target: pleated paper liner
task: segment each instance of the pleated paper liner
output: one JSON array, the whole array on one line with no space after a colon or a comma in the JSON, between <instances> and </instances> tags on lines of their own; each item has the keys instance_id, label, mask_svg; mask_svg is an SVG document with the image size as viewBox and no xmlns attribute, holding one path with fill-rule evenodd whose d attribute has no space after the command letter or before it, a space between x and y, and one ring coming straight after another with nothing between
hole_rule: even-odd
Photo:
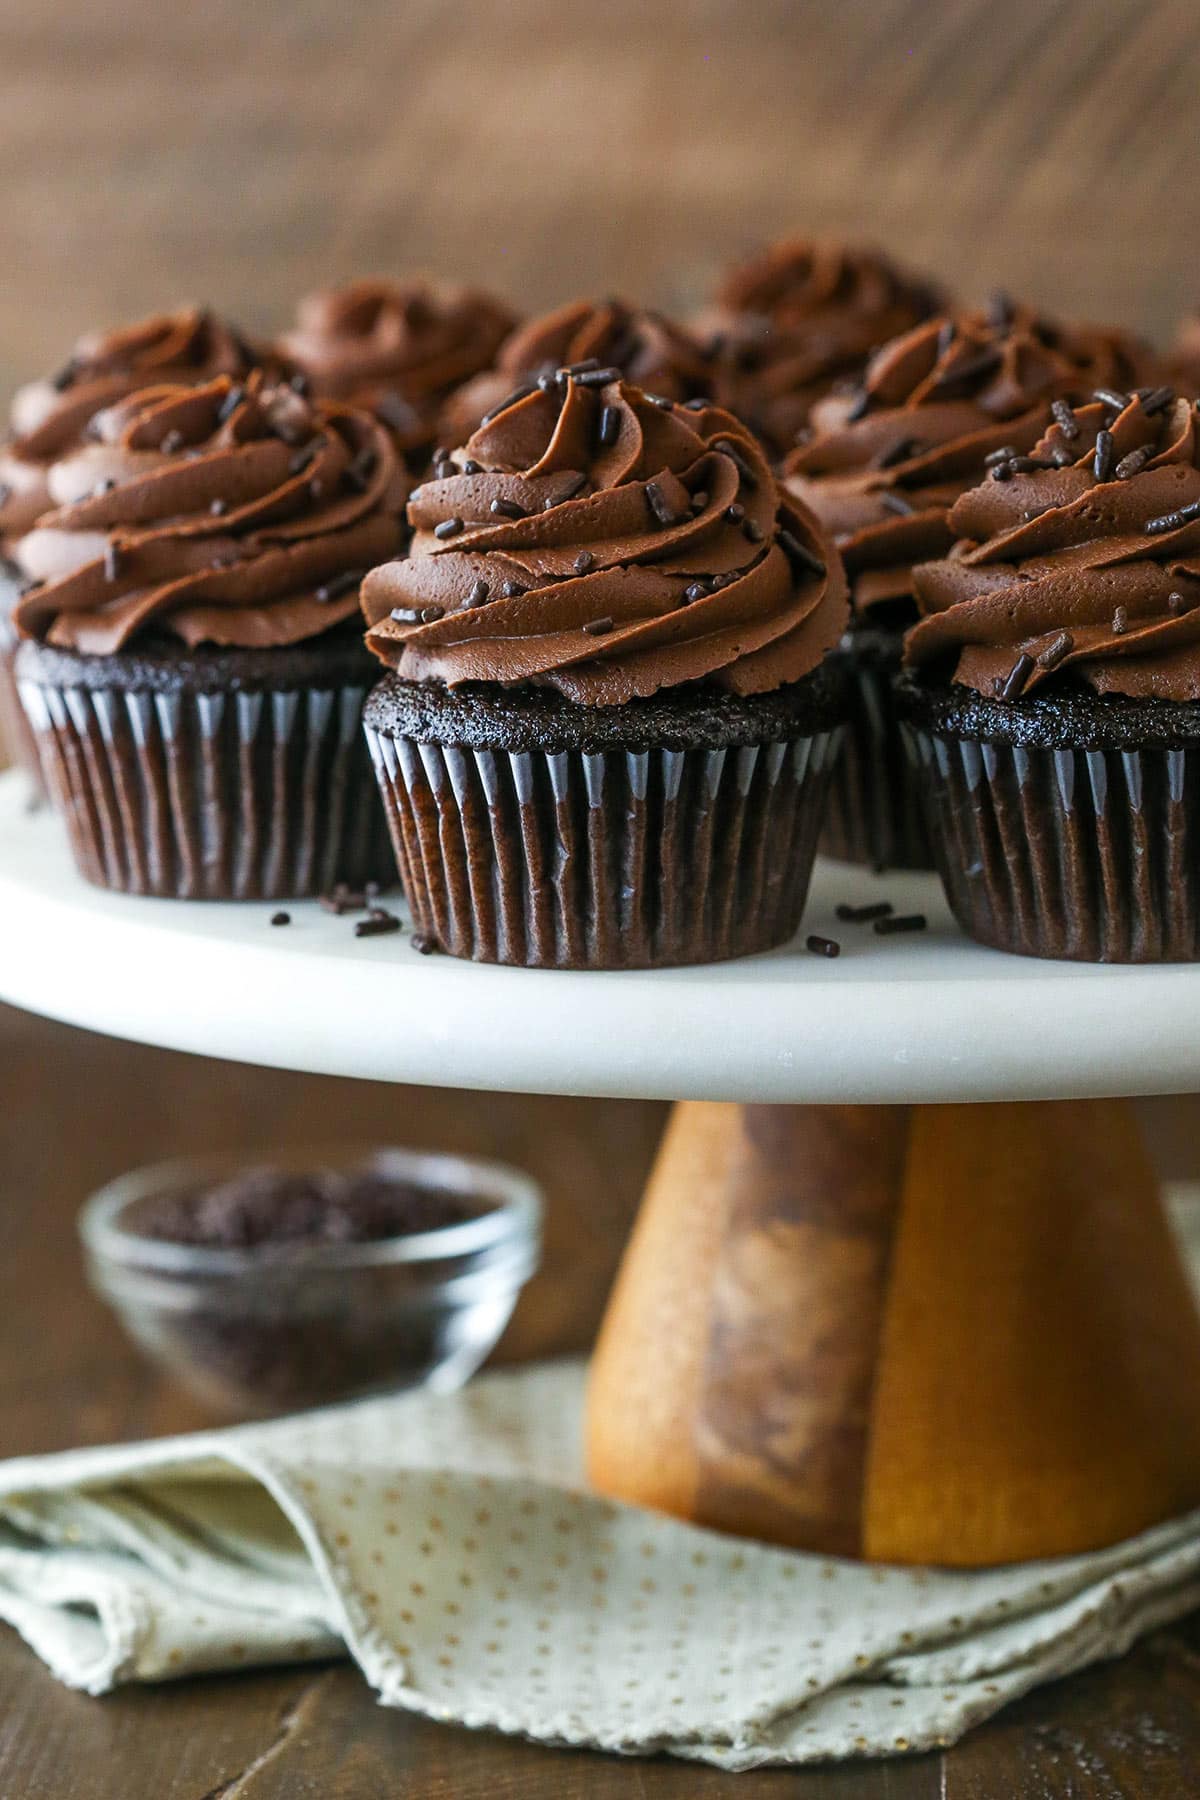
<instances>
[{"instance_id":1,"label":"pleated paper liner","mask_svg":"<svg viewBox=\"0 0 1200 1800\"><path fill-rule=\"evenodd\" d=\"M1005 724L997 702L973 701L970 709L992 725L992 737L965 735L917 704L902 729L922 795L937 864L953 914L969 936L1005 951L1045 958L1128 963L1194 961L1200 958L1200 707L1124 703L1073 698L1065 709L1043 702L1043 712L1012 721L1004 735L1032 739L1041 725L1050 743L996 741ZM1171 733L1194 734L1191 741L1170 742ZM1060 741L1074 729L1081 742Z\"/></svg>"},{"instance_id":2,"label":"pleated paper liner","mask_svg":"<svg viewBox=\"0 0 1200 1800\"><path fill-rule=\"evenodd\" d=\"M902 740L893 697L893 682L900 663L901 634L853 633L843 656L849 673L848 714L841 753L834 768L819 849L837 860L878 869L924 870L933 868L933 854L910 760Z\"/></svg>"},{"instance_id":3,"label":"pleated paper liner","mask_svg":"<svg viewBox=\"0 0 1200 1800\"><path fill-rule=\"evenodd\" d=\"M10 762L20 767L28 777L32 798L41 803L46 797L36 739L20 701L15 672L15 661L19 643L10 621L0 609L0 748Z\"/></svg>"},{"instance_id":4,"label":"pleated paper liner","mask_svg":"<svg viewBox=\"0 0 1200 1800\"><path fill-rule=\"evenodd\" d=\"M395 866L360 724L370 665L354 640L334 647L302 646L286 650L87 658L25 644L17 664L21 702L34 733L51 802L62 812L79 872L96 885L140 895L193 899L271 900L320 895L341 880L354 887L395 882Z\"/></svg>"},{"instance_id":5,"label":"pleated paper liner","mask_svg":"<svg viewBox=\"0 0 1200 1800\"><path fill-rule=\"evenodd\" d=\"M391 679L367 702L367 735L416 929L456 957L524 966L615 969L709 962L767 950L788 940L800 925L839 728L827 704L813 707L813 729L751 743L549 748L474 741L469 744L425 741L395 730L395 709L382 697L404 686ZM738 701L743 719L756 703Z\"/></svg>"}]
</instances>

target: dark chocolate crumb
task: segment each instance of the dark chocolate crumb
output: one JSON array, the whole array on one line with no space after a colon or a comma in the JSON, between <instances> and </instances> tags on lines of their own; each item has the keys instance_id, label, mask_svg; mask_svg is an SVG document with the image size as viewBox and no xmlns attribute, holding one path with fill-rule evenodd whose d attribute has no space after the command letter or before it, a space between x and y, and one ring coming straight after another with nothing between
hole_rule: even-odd
<instances>
[{"instance_id":1,"label":"dark chocolate crumb","mask_svg":"<svg viewBox=\"0 0 1200 1800\"><path fill-rule=\"evenodd\" d=\"M835 958L839 956L841 947L837 940L811 933L806 939L806 947L810 953L827 958Z\"/></svg>"},{"instance_id":2,"label":"dark chocolate crumb","mask_svg":"<svg viewBox=\"0 0 1200 1800\"><path fill-rule=\"evenodd\" d=\"M290 925L291 921L291 915L286 911L278 911L271 916L270 923L273 927L281 927Z\"/></svg>"},{"instance_id":3,"label":"dark chocolate crumb","mask_svg":"<svg viewBox=\"0 0 1200 1800\"><path fill-rule=\"evenodd\" d=\"M438 948L436 940L427 934L414 933L410 939L411 948L423 955L429 955L435 953Z\"/></svg>"}]
</instances>

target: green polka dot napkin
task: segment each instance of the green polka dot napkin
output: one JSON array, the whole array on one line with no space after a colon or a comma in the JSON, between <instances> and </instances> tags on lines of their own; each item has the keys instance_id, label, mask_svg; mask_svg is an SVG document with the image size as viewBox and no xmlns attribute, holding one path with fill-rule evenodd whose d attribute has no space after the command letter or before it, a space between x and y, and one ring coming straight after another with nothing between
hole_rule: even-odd
<instances>
[{"instance_id":1,"label":"green polka dot napkin","mask_svg":"<svg viewBox=\"0 0 1200 1800\"><path fill-rule=\"evenodd\" d=\"M580 1474L581 1367L560 1363L484 1378L457 1396L408 1395L184 1439L0 1464L0 1611L63 1681L97 1694L123 1682L326 1656L345 1648L387 1705L554 1742L624 1751L666 1751L730 1768L917 1750L950 1741L1027 1688L1126 1647L1142 1631L1200 1604L1200 1515L1168 1524L1107 1552L1049 1563L965 1574L867 1566L767 1548L608 1503L584 1492Z\"/></svg>"}]
</instances>

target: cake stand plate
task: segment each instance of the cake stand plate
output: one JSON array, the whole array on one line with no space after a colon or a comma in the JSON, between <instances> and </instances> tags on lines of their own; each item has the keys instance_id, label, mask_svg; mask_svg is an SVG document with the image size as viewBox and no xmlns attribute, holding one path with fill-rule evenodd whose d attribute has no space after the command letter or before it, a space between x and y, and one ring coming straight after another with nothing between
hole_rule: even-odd
<instances>
[{"instance_id":1,"label":"cake stand plate","mask_svg":"<svg viewBox=\"0 0 1200 1800\"><path fill-rule=\"evenodd\" d=\"M271 927L275 905L165 902L125 897L90 888L74 872L58 822L49 813L28 813L22 777L0 776L0 1000L79 1026L169 1048L284 1068L401 1082L526 1092L763 1102L917 1102L1127 1095L1200 1089L1200 967L1127 968L1031 961L977 947L958 933L933 877L872 874L835 863L818 863L804 928L842 943L837 960L811 955L800 941L774 954L697 968L608 974L514 970L416 954L407 933L358 940L350 917L332 917L315 903L289 904L290 926ZM925 933L888 937L836 920L835 906L881 900L929 919Z\"/></svg>"}]
</instances>

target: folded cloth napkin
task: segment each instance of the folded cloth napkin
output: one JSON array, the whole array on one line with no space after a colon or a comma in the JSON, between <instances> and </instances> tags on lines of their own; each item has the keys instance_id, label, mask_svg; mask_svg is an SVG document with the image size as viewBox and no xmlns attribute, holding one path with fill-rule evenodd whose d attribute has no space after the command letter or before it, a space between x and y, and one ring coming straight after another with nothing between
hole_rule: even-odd
<instances>
[{"instance_id":1,"label":"folded cloth napkin","mask_svg":"<svg viewBox=\"0 0 1200 1800\"><path fill-rule=\"evenodd\" d=\"M748 1543L599 1499L584 1490L581 1473L582 1366L561 1362L484 1378L457 1396L406 1395L180 1439L0 1464L0 1610L62 1681L98 1694L123 1682L350 1653L385 1704L552 1742L631 1752L666 1751L729 1769L916 1750L947 1743L1031 1686L1123 1649L1139 1634L1200 1604L1200 1513L1177 1520L1099 1554L967 1574L861 1565Z\"/></svg>"}]
</instances>

